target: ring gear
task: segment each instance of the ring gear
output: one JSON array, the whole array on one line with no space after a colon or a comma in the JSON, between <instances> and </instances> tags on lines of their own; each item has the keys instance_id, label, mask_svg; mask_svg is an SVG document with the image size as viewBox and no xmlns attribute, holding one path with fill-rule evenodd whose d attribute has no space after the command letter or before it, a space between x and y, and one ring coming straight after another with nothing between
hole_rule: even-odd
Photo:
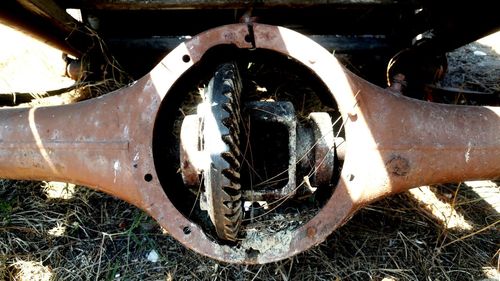
<instances>
[{"instance_id":1,"label":"ring gear","mask_svg":"<svg viewBox=\"0 0 500 281\"><path fill-rule=\"evenodd\" d=\"M209 160L203 172L203 181L205 189L202 207L207 210L219 238L230 241L236 241L241 224L243 213L240 187L240 166L241 152L239 148L240 142L239 137L241 120L240 109L241 80L235 63L226 63L219 66L205 90L203 105L201 142L202 150L208 154Z\"/></svg>"}]
</instances>

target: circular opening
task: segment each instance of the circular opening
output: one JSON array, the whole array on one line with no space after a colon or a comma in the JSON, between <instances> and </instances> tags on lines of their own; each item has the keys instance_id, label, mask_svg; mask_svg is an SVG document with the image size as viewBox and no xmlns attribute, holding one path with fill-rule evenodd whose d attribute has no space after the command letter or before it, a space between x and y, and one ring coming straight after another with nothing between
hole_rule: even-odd
<instances>
[{"instance_id":1,"label":"circular opening","mask_svg":"<svg viewBox=\"0 0 500 281\"><path fill-rule=\"evenodd\" d=\"M183 233L186 235L188 235L192 232L191 231L190 227L186 226L183 228Z\"/></svg>"},{"instance_id":2,"label":"circular opening","mask_svg":"<svg viewBox=\"0 0 500 281\"><path fill-rule=\"evenodd\" d=\"M184 55L182 58L183 62L187 63L191 60L189 55Z\"/></svg>"},{"instance_id":3,"label":"circular opening","mask_svg":"<svg viewBox=\"0 0 500 281\"><path fill-rule=\"evenodd\" d=\"M152 175L148 173L148 175L147 173L144 177L144 180L147 182L151 182L153 178L153 177Z\"/></svg>"},{"instance_id":4,"label":"circular opening","mask_svg":"<svg viewBox=\"0 0 500 281\"><path fill-rule=\"evenodd\" d=\"M267 50L241 50L225 46L210 49L200 61L178 79L162 102L155 125L153 145L153 152L156 170L159 180L171 202L187 218L201 227L208 237L218 243L237 247L242 245L241 241L247 241L246 245L257 245L260 238L282 232L293 231L313 218L330 197L334 190L341 172L342 160L336 159L333 165L334 171L331 181L319 186L309 186L309 191L303 192L309 181L314 182L314 165L299 163L311 157L297 154L308 153L310 147L315 145L313 140L309 140L297 145L297 151L291 153L288 148L289 140L289 128L281 124L269 126L263 122L259 123L246 116L245 112L253 102L276 104L284 102L292 104L297 124L305 130L313 130L307 126L310 112L326 112L331 120L335 137L345 138L339 111L331 94L319 78L304 65L286 56ZM243 158L237 160L242 163L240 172L243 218L236 242L229 243L219 238L206 207L200 204L204 196L203 175L198 175L200 184L190 187L185 185L181 173L185 163L181 163L180 150L180 132L185 116L197 114L197 107L202 102L204 91L219 65L226 62L236 62L242 82L242 89L239 101L242 117L240 139ZM251 192L258 191L265 195L285 186L290 179L286 171L290 168L290 158L295 161L298 167L294 176L295 185L301 190L297 195L281 198L261 196L259 200L249 200ZM259 250L258 246L253 246L250 255ZM189 234L191 229L183 227L184 234ZM203 148L203 140L197 145ZM299 152L299 147L307 147ZM295 158L289 156L296 152Z\"/></svg>"},{"instance_id":5,"label":"circular opening","mask_svg":"<svg viewBox=\"0 0 500 281\"><path fill-rule=\"evenodd\" d=\"M251 43L251 37L248 33L247 35L245 35L244 39L247 43Z\"/></svg>"}]
</instances>

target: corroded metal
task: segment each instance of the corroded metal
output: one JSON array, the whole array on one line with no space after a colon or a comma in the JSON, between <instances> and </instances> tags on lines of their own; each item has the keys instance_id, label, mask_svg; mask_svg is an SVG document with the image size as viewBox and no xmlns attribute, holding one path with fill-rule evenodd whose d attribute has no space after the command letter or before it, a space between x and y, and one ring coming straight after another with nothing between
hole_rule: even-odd
<instances>
[{"instance_id":1,"label":"corroded metal","mask_svg":"<svg viewBox=\"0 0 500 281\"><path fill-rule=\"evenodd\" d=\"M371 202L418 185L478 179L492 179L500 176L500 139L497 132L500 127L500 108L443 105L413 100L378 87L356 76L342 67L332 54L302 35L288 29L267 25L253 24L253 40L244 40L249 34L246 24L219 27L202 33L179 46L165 57L149 74L127 87L99 98L71 105L49 107L1 109L0 115L0 177L16 179L37 179L66 181L84 185L112 194L141 208L157 220L172 236L191 249L216 259L236 263L264 263L287 258L320 243L333 231L342 225L359 209ZM290 56L311 69L330 90L344 118L346 142L345 160L339 181L331 197L317 215L296 230L279 232L272 236L261 236L261 248L253 248L257 244L241 244L239 248L219 244L206 235L201 228L180 213L165 194L156 174L153 158L152 142L154 122L161 102L177 79L202 57L209 48L222 44L233 44L240 48L263 48Z\"/></svg>"},{"instance_id":2,"label":"corroded metal","mask_svg":"<svg viewBox=\"0 0 500 281\"><path fill-rule=\"evenodd\" d=\"M325 112L314 112L309 114L306 126L298 122L295 110L292 103L287 101L254 101L245 103L242 110L245 114L244 121L249 123L249 128L267 127L264 139L256 137L258 129L254 129L247 135L248 143L240 144L233 143L232 146L237 146L238 151L244 150L246 145L253 143L257 146L269 146L268 142L275 142L287 147L285 155L280 155L275 149L272 155L263 155L263 162L252 162L252 166L263 166L269 168L264 162L268 161L273 163L286 162L284 166L278 171L267 171L267 173L283 175L283 179L271 184L263 184L255 182L250 186L242 186L241 195L244 200L252 202L294 197L297 193L301 194L307 187L297 183L297 176L299 172L307 176L310 184L314 186L322 186L330 184L333 176L335 156L343 161L345 154L342 149L343 138L334 138L332 121L329 114ZM206 180L212 174L207 172L212 162L209 155L220 154L211 152L210 147L218 147L203 139L221 139L219 129L214 126L204 125L202 120L213 119L210 109L215 103L205 101L198 106L198 111L196 115L189 115L184 118L182 125L180 141L180 169L184 184L188 187L200 189L199 177L205 178L205 188L200 199L200 204L203 210L211 211L216 200L211 190L222 185L218 176L214 182ZM238 174L248 172L241 170L242 154L238 152L238 157L231 156L230 158ZM275 134L281 129L285 134ZM265 188L254 188L259 185L263 185ZM219 117L223 114L212 114ZM213 220L213 210L210 216ZM228 201L227 197L222 201Z\"/></svg>"},{"instance_id":3,"label":"corroded metal","mask_svg":"<svg viewBox=\"0 0 500 281\"><path fill-rule=\"evenodd\" d=\"M296 193L297 185L296 181L297 145L297 128L298 124L294 107L291 102L265 102L256 101L246 103L244 107L247 117L250 121L250 128L255 128L257 123L270 128L274 131L279 131L281 127L285 134L284 139L274 140L275 135L266 140L259 140L257 146L271 141L282 142L286 148L285 159L276 159L277 155L267 156L277 162L282 160L286 163L281 171L275 171L276 174L283 173L284 180L280 182L271 189L263 190L245 190L244 197L251 201L264 201L280 198L287 196L292 196ZM259 134L256 132L249 134L254 135Z\"/></svg>"},{"instance_id":4,"label":"corroded metal","mask_svg":"<svg viewBox=\"0 0 500 281\"><path fill-rule=\"evenodd\" d=\"M224 63L218 67L214 75L205 90L204 102L198 105L198 114L201 121L199 134L194 133L190 136L201 139L200 148L205 157L202 166L204 191L200 199L201 208L207 211L219 238L230 241L236 241L243 215L240 183L241 153L239 149L239 135L241 119L239 111L239 103L242 85L238 69L235 63Z\"/></svg>"},{"instance_id":5,"label":"corroded metal","mask_svg":"<svg viewBox=\"0 0 500 281\"><path fill-rule=\"evenodd\" d=\"M330 183L332 179L335 159L334 146L335 148L335 140L332 123L328 114L323 112L314 112L309 115L310 122L313 126L313 131L315 143L314 144L314 181L316 185L325 185Z\"/></svg>"}]
</instances>

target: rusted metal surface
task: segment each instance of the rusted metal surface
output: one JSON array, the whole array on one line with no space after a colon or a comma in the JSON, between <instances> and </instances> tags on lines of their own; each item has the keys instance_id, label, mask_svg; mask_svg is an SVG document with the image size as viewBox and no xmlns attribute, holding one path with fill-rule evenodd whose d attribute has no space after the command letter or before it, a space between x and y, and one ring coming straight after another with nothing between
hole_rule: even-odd
<instances>
[{"instance_id":1,"label":"rusted metal surface","mask_svg":"<svg viewBox=\"0 0 500 281\"><path fill-rule=\"evenodd\" d=\"M258 144L276 141L285 143L287 154L285 158L286 164L284 169L275 172L277 173L283 172L285 180L270 190L261 191L257 190L248 190L245 197L252 201L267 200L274 198L281 198L287 196L292 196L296 191L297 184L296 183L297 143L297 122L295 110L292 103L288 102L250 102L245 105L245 109L247 113L251 129L256 124L260 124L269 128L273 128L273 131L280 131L280 128L284 129L286 136L284 140L274 140L274 136L268 139L259 141ZM276 162L284 159L276 159L276 155L272 156ZM253 132L253 135L258 134Z\"/></svg>"},{"instance_id":2,"label":"rusted metal surface","mask_svg":"<svg viewBox=\"0 0 500 281\"><path fill-rule=\"evenodd\" d=\"M201 121L201 130L191 136L200 139L200 150L203 156L202 166L204 191L200 197L201 208L207 211L219 238L228 241L236 241L243 215L241 195L240 172L241 166L240 162L241 158L239 135L241 123L239 104L242 87L241 80L238 69L235 63L223 63L217 68L204 93L204 101L198 105L198 115Z\"/></svg>"},{"instance_id":3,"label":"rusted metal surface","mask_svg":"<svg viewBox=\"0 0 500 281\"><path fill-rule=\"evenodd\" d=\"M120 10L123 9L185 9L240 9L254 7L264 8L283 7L294 7L298 8L315 6L330 5L334 4L341 5L391 4L397 1L390 0L303 0L270 0L262 1L232 0L227 1L219 0L191 0L187 1L165 0L80 0L64 1L68 7L81 8L114 9Z\"/></svg>"},{"instance_id":4,"label":"rusted metal surface","mask_svg":"<svg viewBox=\"0 0 500 281\"><path fill-rule=\"evenodd\" d=\"M314 181L316 185L324 185L330 183L333 175L333 170L335 158L334 148L335 146L335 141L332 123L328 114L323 112L314 112L309 115L309 119L312 121L314 138L315 142L314 146Z\"/></svg>"},{"instance_id":5,"label":"rusted metal surface","mask_svg":"<svg viewBox=\"0 0 500 281\"><path fill-rule=\"evenodd\" d=\"M343 138L334 138L333 127L329 114L324 112L314 112L309 114L307 127L298 122L293 104L289 102L282 101L272 102L255 101L244 103L242 110L244 114L243 120L252 131L248 136L248 143L239 144L238 151L245 150L245 146L257 145L252 148L254 156L246 161L252 161L253 173L258 174L257 170L262 166L266 168L268 174L284 176L280 179L268 184L268 179L260 179L266 184L260 183L258 177L250 181L254 183L241 186L241 196L244 200L252 202L259 201L268 201L287 197L292 199L297 193L303 194L306 187L297 183L297 176L299 172L308 175L310 183L315 186L328 184L332 181L335 159L334 149L338 146L337 158L344 159L345 153L342 149ZM198 106L197 115L189 115L185 117L182 124L180 146L180 166L184 184L190 188L200 189L199 177L206 179L214 175L207 172L210 166L210 155L214 154L204 139L221 139L218 130L203 124L203 120L209 119L206 115L211 103L204 102ZM275 146L272 154L257 153L258 147L265 143L267 148L270 142L278 143L282 146L286 146L286 155L280 155ZM203 210L209 210L213 208L207 198L214 200L214 194L210 191L208 195L202 194L200 201ZM239 153L238 157L232 157L240 174L250 172L241 168L240 162L245 161ZM283 162L278 170L272 172L266 163L274 163ZM205 193L221 183L205 182ZM264 136L260 136L259 129L266 128ZM264 159L257 160L253 158L260 154ZM210 138L205 137L211 128ZM265 188L255 188L260 185ZM199 144L204 143L204 148Z\"/></svg>"},{"instance_id":6,"label":"rusted metal surface","mask_svg":"<svg viewBox=\"0 0 500 281\"><path fill-rule=\"evenodd\" d=\"M189 248L215 259L237 263L265 263L290 257L322 242L330 233L343 224L360 208L371 202L418 185L479 179L492 179L500 176L500 139L497 132L500 127L500 108L441 105L409 99L366 82L343 68L331 53L302 35L281 27L253 24L254 40L244 40L249 33L245 24L218 27L203 33L182 44L165 57L150 73L130 86L103 97L71 105L53 107L1 109L0 117L0 177L18 179L37 179L67 181L85 185L112 194L133 204L149 213L174 237ZM330 90L344 118L346 143L344 164L339 181L331 197L317 215L296 230L279 232L272 236L262 236L259 245L272 245L256 249L254 244L242 242L239 248L222 245L208 237L199 226L189 220L176 209L161 187L155 169L152 150L153 125L161 102L175 81L212 47L221 44L233 44L240 48L262 48L288 55L311 69Z\"/></svg>"}]
</instances>

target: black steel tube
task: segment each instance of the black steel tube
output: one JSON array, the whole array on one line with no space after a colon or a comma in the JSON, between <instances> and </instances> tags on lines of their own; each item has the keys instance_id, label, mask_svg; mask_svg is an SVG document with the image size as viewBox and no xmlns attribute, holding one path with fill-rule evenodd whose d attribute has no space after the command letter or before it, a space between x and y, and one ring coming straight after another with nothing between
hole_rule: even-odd
<instances>
[{"instance_id":1,"label":"black steel tube","mask_svg":"<svg viewBox=\"0 0 500 281\"><path fill-rule=\"evenodd\" d=\"M50 10L45 11L49 14L44 15L32 10L28 7L20 4L17 1L0 1L0 23L10 26L27 34L64 52L72 55L78 57L87 52L93 45L93 37L84 29L83 24L74 20L70 21L66 20L63 22L57 22L57 17L50 17ZM57 12L66 12L62 9Z\"/></svg>"}]
</instances>

